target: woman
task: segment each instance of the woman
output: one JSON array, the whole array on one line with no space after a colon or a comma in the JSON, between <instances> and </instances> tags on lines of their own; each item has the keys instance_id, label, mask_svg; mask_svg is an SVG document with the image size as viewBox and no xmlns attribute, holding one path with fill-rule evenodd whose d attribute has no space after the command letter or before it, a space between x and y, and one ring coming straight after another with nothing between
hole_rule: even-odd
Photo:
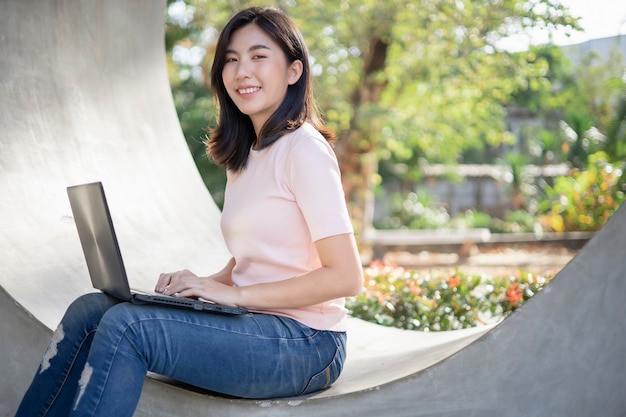
<instances>
[{"instance_id":1,"label":"woman","mask_svg":"<svg viewBox=\"0 0 626 417\"><path fill-rule=\"evenodd\" d=\"M329 143L333 136L321 123L312 98L308 54L299 32L287 17L276 9L250 8L235 15L220 34L211 74L212 88L220 109L219 122L207 145L209 155L227 170L228 179L221 223L225 241L233 257L222 270L208 277L199 277L188 271L160 274L155 291L181 297L199 297L224 304L247 307L252 313L234 317L200 313L168 308L120 303L101 293L82 296L69 307L57 330L16 416L132 416L138 402L146 372L155 372L208 390L246 398L268 398L308 394L328 387L340 375L345 357L346 334L344 297L356 294L362 286L362 270L344 200L336 158Z\"/></svg>"}]
</instances>

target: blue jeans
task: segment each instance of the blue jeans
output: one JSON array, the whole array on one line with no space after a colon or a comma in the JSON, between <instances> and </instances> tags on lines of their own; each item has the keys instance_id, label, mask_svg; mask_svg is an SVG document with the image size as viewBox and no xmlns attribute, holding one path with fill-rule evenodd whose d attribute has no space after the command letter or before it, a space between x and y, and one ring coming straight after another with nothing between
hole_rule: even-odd
<instances>
[{"instance_id":1,"label":"blue jeans","mask_svg":"<svg viewBox=\"0 0 626 417\"><path fill-rule=\"evenodd\" d=\"M99 292L79 297L68 309L53 336L39 368L19 407L16 417L57 416L132 416L138 403L146 373L150 371L208 390L244 398L270 398L303 395L326 388L339 377L345 357L346 334L312 329L292 319L266 314L251 314L230 316L154 306L140 306L118 301Z\"/></svg>"}]
</instances>

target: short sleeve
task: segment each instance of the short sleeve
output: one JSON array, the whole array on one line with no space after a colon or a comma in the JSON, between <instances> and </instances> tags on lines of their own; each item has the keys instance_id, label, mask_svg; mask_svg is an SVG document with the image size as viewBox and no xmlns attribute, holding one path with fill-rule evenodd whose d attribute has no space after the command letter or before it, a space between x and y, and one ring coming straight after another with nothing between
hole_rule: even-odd
<instances>
[{"instance_id":1,"label":"short sleeve","mask_svg":"<svg viewBox=\"0 0 626 417\"><path fill-rule=\"evenodd\" d=\"M290 154L288 171L289 185L308 226L313 241L340 234L352 233L353 229L348 213L341 181L341 177L336 156L331 146L321 137L304 135L299 137Z\"/></svg>"}]
</instances>

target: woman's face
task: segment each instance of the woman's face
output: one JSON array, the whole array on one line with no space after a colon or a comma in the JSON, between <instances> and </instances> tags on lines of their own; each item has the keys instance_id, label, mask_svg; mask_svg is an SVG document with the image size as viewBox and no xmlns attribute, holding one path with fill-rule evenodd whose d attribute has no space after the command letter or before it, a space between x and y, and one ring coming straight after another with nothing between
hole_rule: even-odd
<instances>
[{"instance_id":1,"label":"woman's face","mask_svg":"<svg viewBox=\"0 0 626 417\"><path fill-rule=\"evenodd\" d=\"M226 54L226 62L222 71L223 82L230 97L241 112L249 116L258 135L264 124L277 109L284 100L288 86L297 82L302 73L302 62L297 60L289 64L284 53L279 45L260 28L255 24L249 24L233 32Z\"/></svg>"}]
</instances>

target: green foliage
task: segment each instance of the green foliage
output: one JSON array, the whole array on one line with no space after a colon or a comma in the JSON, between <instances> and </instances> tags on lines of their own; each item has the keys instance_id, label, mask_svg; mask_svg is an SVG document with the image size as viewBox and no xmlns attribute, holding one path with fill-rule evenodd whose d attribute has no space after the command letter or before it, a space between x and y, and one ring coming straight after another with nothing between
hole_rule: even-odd
<instances>
[{"instance_id":1,"label":"green foliage","mask_svg":"<svg viewBox=\"0 0 626 417\"><path fill-rule=\"evenodd\" d=\"M534 19L555 18L549 13L541 17L537 12L542 7L528 8L527 21L522 15L526 13L516 7L525 2L506 2L495 5L490 2L445 2L426 2L399 8L391 33L384 77L386 84L378 107L385 111L378 140L381 140L380 159L392 158L402 162L414 161L420 156L432 163L455 161L463 150L510 143L512 138L504 126L505 106L526 74L535 69L520 57L498 51L495 41L515 26L520 27ZM503 24L507 19L511 25Z\"/></svg>"},{"instance_id":2,"label":"green foliage","mask_svg":"<svg viewBox=\"0 0 626 417\"><path fill-rule=\"evenodd\" d=\"M519 54L533 70L526 73L526 78L512 95L510 109L519 112L521 108L528 112L527 117L532 116L532 122L518 128L519 142L528 144L529 148L525 150L536 159L535 163L540 164L568 161L573 167L584 169L589 155L601 150L605 151L613 161L621 158L613 133L620 119L619 94L624 89L623 70L623 57L617 49L613 50L609 59L603 63L595 53L586 54L578 65L574 66L566 57L564 49L550 44L532 48Z\"/></svg>"},{"instance_id":3,"label":"green foliage","mask_svg":"<svg viewBox=\"0 0 626 417\"><path fill-rule=\"evenodd\" d=\"M552 46L533 47L528 51L512 54L498 48L498 40L533 26L576 28L577 23L558 2L551 0L472 1L466 0L429 0L414 4L398 0L283 1L275 0L264 4L283 8L301 29L310 49L318 103L340 138L337 148L349 202L359 205L356 196L373 183L372 179L359 183L364 177L377 173L361 171L352 161L362 161L360 154L374 155L378 160L404 164L406 179L418 178L421 161L453 163L464 158L477 162L492 161L498 150L516 142L505 126L506 109L513 105L527 109L538 118L546 118L546 127L527 126L520 130L525 145L519 149L540 164L567 160L580 169L585 169L588 155L604 148L610 160L622 161L625 153L623 103L624 83L617 55L606 63L599 63L596 56L588 55L579 67L573 67L560 48ZM169 0L166 21L166 44L174 99L188 145L203 178L217 203L221 206L225 175L206 158L202 143L207 137L207 127L214 125L216 112L206 80L216 36L231 15L254 2L239 0L221 0L210 2L199 0ZM428 204L407 199L394 205L401 206L382 227L440 228L448 214ZM519 209L527 207L524 188L527 182L520 174L521 161L508 159L513 173L512 200ZM507 225L491 225L492 229L508 229ZM363 210L350 210L354 217Z\"/></svg>"},{"instance_id":4,"label":"green foliage","mask_svg":"<svg viewBox=\"0 0 626 417\"><path fill-rule=\"evenodd\" d=\"M414 229L435 229L444 227L449 223L450 217L445 208L438 206L435 202L433 198L424 192L419 191L416 193L411 192L405 197L398 194L392 196L390 215L384 218L375 225L382 229L397 229L401 228Z\"/></svg>"},{"instance_id":5,"label":"green foliage","mask_svg":"<svg viewBox=\"0 0 626 417\"><path fill-rule=\"evenodd\" d=\"M589 157L590 162L585 170L574 170L571 175L556 178L553 186L544 183L544 195L537 202L537 214L524 209L507 211L502 219L496 218L474 210L468 210L452 218L443 206L438 204L433 197L423 192L393 195L390 214L375 223L375 227L382 229L450 229L487 228L493 233L535 233L539 231L596 231L604 225L609 218L626 199L626 162L608 163L606 154L600 152Z\"/></svg>"},{"instance_id":6,"label":"green foliage","mask_svg":"<svg viewBox=\"0 0 626 417\"><path fill-rule=\"evenodd\" d=\"M197 167L206 186L214 200L219 207L223 207L224 189L226 178L225 171L214 164L209 160L204 143L208 138L207 123L213 122L213 116L216 112L213 100L204 86L197 83L191 77L184 80L179 80L173 89L173 96L182 130L185 136L188 147Z\"/></svg>"},{"instance_id":7,"label":"green foliage","mask_svg":"<svg viewBox=\"0 0 626 417\"><path fill-rule=\"evenodd\" d=\"M617 101L615 114L609 125L605 149L607 153L612 159L614 161L626 160L626 73L620 81L619 87L620 91Z\"/></svg>"},{"instance_id":8,"label":"green foliage","mask_svg":"<svg viewBox=\"0 0 626 417\"><path fill-rule=\"evenodd\" d=\"M567 157L568 160L574 168L584 169L586 164L588 155L592 154L600 150L601 140L598 136L593 134L597 131L593 127L593 116L583 109L578 109L570 111L563 122L569 141L569 151Z\"/></svg>"},{"instance_id":9,"label":"green foliage","mask_svg":"<svg viewBox=\"0 0 626 417\"><path fill-rule=\"evenodd\" d=\"M535 233L541 225L537 216L526 210L517 210L507 211L502 219L494 217L476 210L467 210L454 217L450 216L446 209L435 202L434 198L423 192L415 193L411 192L404 196L400 194L393 194L390 214L377 222L375 226L380 229L410 229L414 230L427 229L442 229L459 230L475 228L487 228L493 233Z\"/></svg>"},{"instance_id":10,"label":"green foliage","mask_svg":"<svg viewBox=\"0 0 626 417\"><path fill-rule=\"evenodd\" d=\"M603 135L607 135L611 129L611 125L618 115L618 103L625 86L624 73L624 55L616 48L611 50L609 58L605 61L601 61L597 55L593 53L586 55L581 63L576 69L577 91L572 93L572 100L568 103L571 109L575 109L577 113L589 113L592 117L592 126ZM615 160L611 149L601 148L608 153L611 160Z\"/></svg>"},{"instance_id":11,"label":"green foliage","mask_svg":"<svg viewBox=\"0 0 626 417\"><path fill-rule=\"evenodd\" d=\"M533 63L498 48L498 40L531 27L557 28L564 27L575 28L577 23L558 2L551 0L520 0L479 2L467 0L430 0L414 3L397 0L340 0L284 1L274 0L263 5L281 7L292 17L303 33L311 54L318 104L341 139L336 151L342 161L359 161L357 153L371 153L382 159L392 159L408 164L410 174L419 168L416 162L425 157L431 162L454 162L463 151L512 142L512 135L506 131L504 107L510 96L536 69ZM166 40L174 92L193 93L199 100L177 100L179 115L191 114L184 131L206 183L222 182L197 151L197 143L214 121L215 110L203 103L208 92L205 78L212 56L211 48L219 31L231 15L254 2L239 0L220 0L209 2L201 0L168 0ZM351 164L342 164L345 181L362 179L365 175ZM202 62L186 62L177 58L184 52L206 51ZM368 184L358 184L347 189L348 200L353 198L350 188L362 189ZM198 94L192 83L205 90L205 95ZM205 120L193 116L205 113Z\"/></svg>"},{"instance_id":12,"label":"green foliage","mask_svg":"<svg viewBox=\"0 0 626 417\"><path fill-rule=\"evenodd\" d=\"M537 220L536 216L526 210L516 210L507 212L504 219L493 218L489 225L490 231L496 233L532 233L537 231L541 226Z\"/></svg>"},{"instance_id":13,"label":"green foliage","mask_svg":"<svg viewBox=\"0 0 626 417\"><path fill-rule=\"evenodd\" d=\"M514 158L509 159L514 191L511 202L513 210L507 211L503 218L493 218L486 214L470 209L452 218L442 205L437 202L434 197L423 192L400 194L394 194L391 198L390 214L376 222L375 226L380 229L450 229L487 228L494 233L527 233L579 231L598 231L626 199L626 161L610 162L607 153L598 152L587 157L588 163L584 169L572 169L569 175L555 178L552 186L540 178L543 193L537 192L538 185L530 184L532 180L522 175L521 162ZM514 203L523 195L522 200L532 200L519 210L514 208L522 205Z\"/></svg>"},{"instance_id":14,"label":"green foliage","mask_svg":"<svg viewBox=\"0 0 626 417\"><path fill-rule=\"evenodd\" d=\"M562 48L552 45L545 45L541 46L533 46L527 51L518 54L527 62L532 70L527 73L526 78L520 85L518 90L512 94L512 102L516 105L527 109L535 116L540 117L542 113L554 110L561 111L572 104L572 94L578 86L575 76L575 68L566 56ZM576 101L580 104L580 98Z\"/></svg>"},{"instance_id":15,"label":"green foliage","mask_svg":"<svg viewBox=\"0 0 626 417\"><path fill-rule=\"evenodd\" d=\"M542 220L544 227L558 232L569 231L597 231L618 208L625 199L626 184L623 174L625 162L610 164L606 154L600 152L591 156L586 170L576 171L570 176L561 177L557 178L553 187L546 187L547 199L540 204L541 210L546 213Z\"/></svg>"},{"instance_id":16,"label":"green foliage","mask_svg":"<svg viewBox=\"0 0 626 417\"><path fill-rule=\"evenodd\" d=\"M489 277L485 275L468 275L457 271L452 274L433 275L409 270L387 263L375 261L365 271L365 285L360 294L348 300L348 308L353 316L382 325L412 330L433 331L442 331L468 328L489 322L498 321L521 306L548 283L553 274L539 275L523 271L506 276Z\"/></svg>"},{"instance_id":17,"label":"green foliage","mask_svg":"<svg viewBox=\"0 0 626 417\"><path fill-rule=\"evenodd\" d=\"M458 229L483 228L492 228L493 219L488 214L484 213L474 210L467 210L462 213L451 219L447 228Z\"/></svg>"}]
</instances>

